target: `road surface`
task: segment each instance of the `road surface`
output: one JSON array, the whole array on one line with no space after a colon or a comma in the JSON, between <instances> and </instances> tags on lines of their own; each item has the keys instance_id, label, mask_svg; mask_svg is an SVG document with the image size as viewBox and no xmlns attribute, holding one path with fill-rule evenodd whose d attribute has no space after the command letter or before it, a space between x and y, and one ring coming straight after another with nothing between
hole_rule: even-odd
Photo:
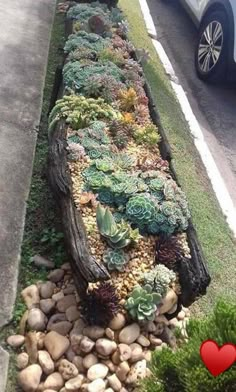
<instances>
[{"instance_id":1,"label":"road surface","mask_svg":"<svg viewBox=\"0 0 236 392\"><path fill-rule=\"evenodd\" d=\"M206 84L197 78L194 66L194 50L196 45L198 33L190 18L180 5L178 0L147 0L148 5L157 31L159 41L161 42L188 97L194 113L203 131L205 139L208 145L219 170L224 180L231 197L236 208L236 85L220 86Z\"/></svg>"}]
</instances>

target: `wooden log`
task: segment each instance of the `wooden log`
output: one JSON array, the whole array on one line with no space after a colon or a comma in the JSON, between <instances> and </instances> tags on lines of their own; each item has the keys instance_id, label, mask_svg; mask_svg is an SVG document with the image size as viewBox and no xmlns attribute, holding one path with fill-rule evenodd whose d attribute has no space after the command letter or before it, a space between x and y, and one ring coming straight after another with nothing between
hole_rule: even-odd
<instances>
[{"instance_id":1,"label":"wooden log","mask_svg":"<svg viewBox=\"0 0 236 392\"><path fill-rule=\"evenodd\" d=\"M91 253L87 237L86 231L80 211L76 207L73 200L72 189L72 184L67 159L66 126L64 121L59 121L49 135L49 153L48 158L49 180L53 193L59 205L62 216L62 221L64 229L65 239L71 260L70 260L76 287L80 295L83 296L87 288L89 282L94 282L106 280L110 278L109 274L105 267L97 262L95 258Z\"/></svg>"},{"instance_id":2,"label":"wooden log","mask_svg":"<svg viewBox=\"0 0 236 392\"><path fill-rule=\"evenodd\" d=\"M211 279L202 249L198 239L197 234L191 219L189 219L189 225L187 231L187 239L191 255L191 259L183 258L178 261L178 275L182 291L180 297L181 303L185 306L189 306L197 299L206 293L207 287L209 286ZM168 160L169 162L171 174L173 178L177 183L179 185L178 177L175 171L172 161L172 155L171 148L169 143L156 106L155 105L151 93L150 87L146 80L144 88L149 101L150 114L153 122L158 128L162 139L160 146L160 150L162 158Z\"/></svg>"}]
</instances>

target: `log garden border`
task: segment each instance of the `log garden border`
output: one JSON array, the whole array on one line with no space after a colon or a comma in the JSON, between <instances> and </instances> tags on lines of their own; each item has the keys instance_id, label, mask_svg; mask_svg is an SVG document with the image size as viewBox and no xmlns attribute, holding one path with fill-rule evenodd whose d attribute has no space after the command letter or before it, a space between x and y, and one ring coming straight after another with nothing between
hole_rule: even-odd
<instances>
[{"instance_id":1,"label":"log garden border","mask_svg":"<svg viewBox=\"0 0 236 392\"><path fill-rule=\"evenodd\" d=\"M81 215L74 203L72 193L72 184L67 161L67 153L66 130L63 121L59 121L49 135L49 149L48 164L49 180L52 191L59 205L67 248L71 259L71 265L77 290L81 297L85 292L89 282L94 282L109 279L109 274L107 270L104 266L97 263L95 257L90 254L86 232ZM191 260L183 258L179 259L178 270L179 279L182 291L179 297L179 302L185 306L189 306L199 297L205 294L211 279L208 270L201 247L198 240L197 233L190 218L187 233L188 244L191 252ZM157 109L153 101L150 88L146 81L144 88L149 101L149 108L152 121L158 127L162 140L160 144L160 152L163 159L168 160L170 167L170 171L174 179L178 184L178 178L173 166L171 150L168 140ZM54 106L56 100L62 97L64 88L63 86L62 73L63 64L57 68L51 100L50 109ZM65 32L67 38L72 32L72 21L65 19Z\"/></svg>"}]
</instances>

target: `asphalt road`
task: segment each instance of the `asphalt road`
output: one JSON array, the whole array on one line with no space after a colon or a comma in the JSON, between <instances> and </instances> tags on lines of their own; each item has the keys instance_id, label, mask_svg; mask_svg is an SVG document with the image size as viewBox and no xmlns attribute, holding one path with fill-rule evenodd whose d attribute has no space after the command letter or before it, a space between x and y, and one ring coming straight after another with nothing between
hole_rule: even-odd
<instances>
[{"instance_id":1,"label":"asphalt road","mask_svg":"<svg viewBox=\"0 0 236 392\"><path fill-rule=\"evenodd\" d=\"M224 180L236 208L236 85L226 85L220 86L206 84L197 78L194 66L194 51L196 44L198 35L197 30L189 17L180 5L178 0L147 0L154 23L158 34L158 38L162 44L187 95L195 115L203 131L206 140L219 170Z\"/></svg>"}]
</instances>

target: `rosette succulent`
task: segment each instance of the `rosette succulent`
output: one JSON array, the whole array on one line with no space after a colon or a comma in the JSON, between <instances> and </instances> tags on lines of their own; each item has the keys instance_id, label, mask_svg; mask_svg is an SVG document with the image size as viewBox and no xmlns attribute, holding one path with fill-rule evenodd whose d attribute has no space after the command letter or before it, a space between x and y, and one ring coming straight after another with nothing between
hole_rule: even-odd
<instances>
[{"instance_id":1,"label":"rosette succulent","mask_svg":"<svg viewBox=\"0 0 236 392\"><path fill-rule=\"evenodd\" d=\"M144 283L149 285L152 287L152 291L153 291L159 294L163 297L165 296L172 283L176 282L176 275L173 271L168 269L168 268L161 264L159 264L151 271L147 273L145 273L143 277Z\"/></svg>"},{"instance_id":2,"label":"rosette succulent","mask_svg":"<svg viewBox=\"0 0 236 392\"><path fill-rule=\"evenodd\" d=\"M112 160L113 159L106 158L104 159L99 159L95 161L96 168L100 171L104 172L105 173L114 171L115 165Z\"/></svg>"},{"instance_id":3,"label":"rosette succulent","mask_svg":"<svg viewBox=\"0 0 236 392\"><path fill-rule=\"evenodd\" d=\"M125 80L122 71L114 64L110 62L106 62L105 64L99 63L92 63L85 66L79 61L75 61L73 62L69 62L64 66L63 71L63 79L66 87L75 90L81 94L84 95L88 93L87 86L89 82L90 78L92 78L96 75L105 75L113 77L117 82L121 82Z\"/></svg>"},{"instance_id":4,"label":"rosette succulent","mask_svg":"<svg viewBox=\"0 0 236 392\"><path fill-rule=\"evenodd\" d=\"M156 208L157 208L154 202L150 197L148 194L139 194L141 195L136 195L130 198L126 206L126 215L128 219L129 220L134 224L138 226L142 226L150 224L154 219L156 212Z\"/></svg>"},{"instance_id":5,"label":"rosette succulent","mask_svg":"<svg viewBox=\"0 0 236 392\"><path fill-rule=\"evenodd\" d=\"M117 270L118 271L124 271L125 265L126 264L128 260L128 256L123 250L117 249L107 249L103 255L103 260L106 265L107 263L108 270L111 271Z\"/></svg>"},{"instance_id":6,"label":"rosette succulent","mask_svg":"<svg viewBox=\"0 0 236 392\"><path fill-rule=\"evenodd\" d=\"M96 34L92 33L88 33L84 31L80 31L75 34L71 34L68 39L65 45L64 50L67 54L79 48L88 49L96 53L100 51L111 44L111 42L109 38L103 38L100 36Z\"/></svg>"},{"instance_id":7,"label":"rosette succulent","mask_svg":"<svg viewBox=\"0 0 236 392\"><path fill-rule=\"evenodd\" d=\"M138 286L134 288L130 296L127 300L125 304L126 309L130 315L134 320L143 321L153 321L157 310L157 306L161 303L162 298L160 294L152 292L152 287L149 285L145 285L144 287Z\"/></svg>"}]
</instances>

